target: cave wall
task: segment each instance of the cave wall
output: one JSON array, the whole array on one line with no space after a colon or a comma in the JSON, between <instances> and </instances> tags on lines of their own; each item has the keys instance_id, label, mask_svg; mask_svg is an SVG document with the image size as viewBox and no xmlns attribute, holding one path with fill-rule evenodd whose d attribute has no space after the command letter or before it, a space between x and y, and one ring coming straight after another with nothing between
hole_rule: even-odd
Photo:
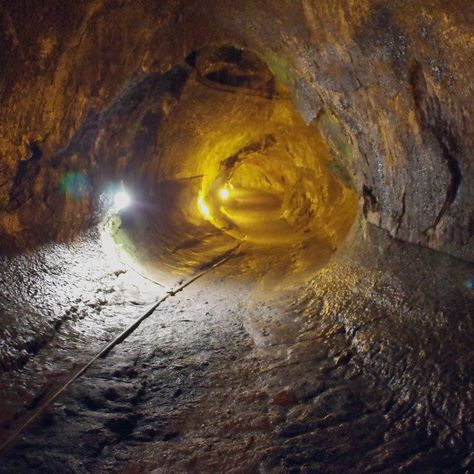
<instances>
[{"instance_id":1,"label":"cave wall","mask_svg":"<svg viewBox=\"0 0 474 474\"><path fill-rule=\"evenodd\" d=\"M468 0L457 0L447 3L440 0L393 1L361 0L314 1L260 0L210 2L170 0L162 1L101 0L70 2L59 0L36 2L2 0L1 5L0 96L0 236L3 248L45 237L65 238L90 220L95 201L94 176L100 172L101 156L81 155L100 136L100 111L105 110L129 82L153 73L163 74L183 61L190 52L209 43L232 44L253 50L267 63L276 77L290 86L296 104L307 123L314 121L333 145L334 153L351 175L360 198L364 217L397 238L444 251L470 261L474 260L474 161L472 154L474 140L472 66L470 59L474 44L474 6ZM89 179L85 192L75 199L61 191L60 178L70 171L79 171Z\"/></svg>"}]
</instances>

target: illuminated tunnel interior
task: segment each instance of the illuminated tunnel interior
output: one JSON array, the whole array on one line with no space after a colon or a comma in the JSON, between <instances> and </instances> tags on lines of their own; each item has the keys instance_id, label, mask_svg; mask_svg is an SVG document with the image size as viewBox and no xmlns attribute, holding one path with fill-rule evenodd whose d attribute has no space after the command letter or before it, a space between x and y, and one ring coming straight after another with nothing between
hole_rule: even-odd
<instances>
[{"instance_id":1,"label":"illuminated tunnel interior","mask_svg":"<svg viewBox=\"0 0 474 474\"><path fill-rule=\"evenodd\" d=\"M0 473L172 473L474 473L474 357L474 175L473 8L470 1L251 0L115 0L16 2L0 1L0 401Z\"/></svg>"},{"instance_id":2,"label":"illuminated tunnel interior","mask_svg":"<svg viewBox=\"0 0 474 474\"><path fill-rule=\"evenodd\" d=\"M108 159L120 188L130 193L132 205L107 218L104 232L117 246L124 259L139 266L142 272L164 278L163 272L188 274L240 244L257 247L308 246L313 249L313 262L326 259L341 244L355 219L358 204L355 192L341 171L338 177L330 149L316 125L307 125L295 109L287 88L276 80L264 63L254 53L228 46L206 48L188 55L189 66L176 67L166 78L147 78L131 86L112 106L118 112L107 117L101 127L107 131L93 152ZM122 167L117 156L131 144L133 153ZM153 113L166 102L165 116ZM122 121L114 128L119 113Z\"/></svg>"}]
</instances>

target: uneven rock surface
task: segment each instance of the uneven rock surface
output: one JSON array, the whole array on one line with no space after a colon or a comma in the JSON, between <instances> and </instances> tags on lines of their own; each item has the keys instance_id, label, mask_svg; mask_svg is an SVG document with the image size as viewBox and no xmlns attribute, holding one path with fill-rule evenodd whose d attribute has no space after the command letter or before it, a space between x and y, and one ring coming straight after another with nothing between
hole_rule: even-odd
<instances>
[{"instance_id":1,"label":"uneven rock surface","mask_svg":"<svg viewBox=\"0 0 474 474\"><path fill-rule=\"evenodd\" d=\"M81 171L87 176L95 162L100 163L101 156L89 156L87 162L67 153L70 141L86 146L95 136L97 112L106 107L132 79L169 71L174 65L183 64L192 52L210 44L228 44L256 51L277 78L289 85L296 103L307 121L316 121L333 146L334 152L353 176L357 193L364 200L365 218L389 231L393 236L439 249L465 259L473 260L473 122L472 56L474 7L471 2L432 0L381 2L377 0L324 2L288 1L204 2L104 0L75 3L72 9L60 0L31 4L2 1L2 49L0 64L3 75L1 85L2 109L0 129L1 149L2 238L11 247L33 239L33 232L67 236L80 224L72 215L88 216L91 202L85 198L76 203L57 192L58 182L66 171ZM28 17L28 28L20 27Z\"/></svg>"},{"instance_id":2,"label":"uneven rock surface","mask_svg":"<svg viewBox=\"0 0 474 474\"><path fill-rule=\"evenodd\" d=\"M0 1L0 440L5 438L55 390L158 297L227 256L234 257L167 300L149 320L78 380L1 457L0 472L171 472L401 472L466 473L474 471L474 394L472 348L474 340L474 150L473 94L474 4L467 0L324 0L160 0ZM124 210L114 201L119 191L131 191L131 205Z\"/></svg>"},{"instance_id":3,"label":"uneven rock surface","mask_svg":"<svg viewBox=\"0 0 474 474\"><path fill-rule=\"evenodd\" d=\"M301 280L299 248L285 255L264 251L244 252L165 302L137 331L80 379L55 403L34 429L27 430L2 463L1 472L158 472L466 472L473 468L472 395L472 361L468 353L472 343L474 297L465 282L473 268L458 263L453 274L453 259L394 242L374 229L367 229L375 251L367 253L354 243L305 284ZM53 373L63 362L53 359L58 346L53 345L44 352L52 362L49 385L65 376ZM87 340L68 343L85 347L81 360L102 337L89 331ZM119 309L110 302L103 307L105 312ZM293 277L286 276L290 267L295 271ZM261 273L262 261L269 272Z\"/></svg>"}]
</instances>

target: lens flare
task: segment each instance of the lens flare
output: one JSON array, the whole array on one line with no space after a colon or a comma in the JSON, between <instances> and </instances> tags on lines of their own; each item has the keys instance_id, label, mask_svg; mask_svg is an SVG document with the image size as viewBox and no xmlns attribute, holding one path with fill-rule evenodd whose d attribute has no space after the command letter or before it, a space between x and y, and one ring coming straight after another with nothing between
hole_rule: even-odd
<instances>
[{"instance_id":1,"label":"lens flare","mask_svg":"<svg viewBox=\"0 0 474 474\"><path fill-rule=\"evenodd\" d=\"M126 191L122 190L118 192L117 192L114 197L114 207L116 211L119 211L129 206L131 202L131 197Z\"/></svg>"},{"instance_id":2,"label":"lens flare","mask_svg":"<svg viewBox=\"0 0 474 474\"><path fill-rule=\"evenodd\" d=\"M67 196L75 200L79 200L85 198L89 196L92 190L92 184L90 179L85 175L78 172L68 172L61 178L60 182L60 186L63 193Z\"/></svg>"}]
</instances>

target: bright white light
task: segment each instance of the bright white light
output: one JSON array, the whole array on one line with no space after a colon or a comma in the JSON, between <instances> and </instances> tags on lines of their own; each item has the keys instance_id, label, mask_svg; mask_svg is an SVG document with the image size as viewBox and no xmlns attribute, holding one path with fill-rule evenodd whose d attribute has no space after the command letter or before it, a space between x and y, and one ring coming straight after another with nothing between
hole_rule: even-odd
<instances>
[{"instance_id":1,"label":"bright white light","mask_svg":"<svg viewBox=\"0 0 474 474\"><path fill-rule=\"evenodd\" d=\"M114 197L114 207L116 211L119 211L129 206L131 202L131 198L129 194L125 191L121 191L117 192Z\"/></svg>"},{"instance_id":2,"label":"bright white light","mask_svg":"<svg viewBox=\"0 0 474 474\"><path fill-rule=\"evenodd\" d=\"M219 196L221 200L225 200L229 199L230 195L230 192L228 188L226 187L219 189Z\"/></svg>"}]
</instances>

